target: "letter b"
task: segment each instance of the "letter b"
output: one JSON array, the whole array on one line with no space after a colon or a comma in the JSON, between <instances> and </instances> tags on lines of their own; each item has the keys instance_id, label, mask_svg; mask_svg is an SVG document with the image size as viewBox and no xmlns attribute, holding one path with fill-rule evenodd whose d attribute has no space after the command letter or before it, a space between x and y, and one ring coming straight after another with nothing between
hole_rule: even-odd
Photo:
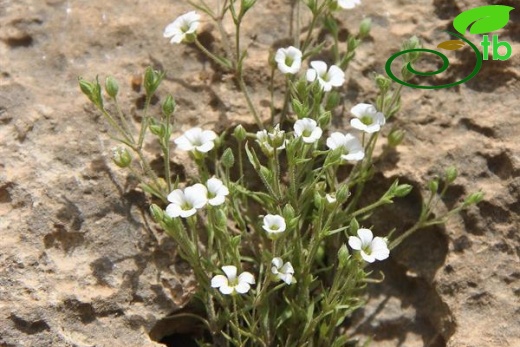
<instances>
[{"instance_id":1,"label":"letter b","mask_svg":"<svg viewBox=\"0 0 520 347\"><path fill-rule=\"evenodd\" d=\"M507 42L503 41L498 41L498 35L493 35L493 60L500 60L504 61L510 58L512 54L512 49L511 45ZM498 50L501 46L506 48L506 53L503 55L500 54Z\"/></svg>"}]
</instances>

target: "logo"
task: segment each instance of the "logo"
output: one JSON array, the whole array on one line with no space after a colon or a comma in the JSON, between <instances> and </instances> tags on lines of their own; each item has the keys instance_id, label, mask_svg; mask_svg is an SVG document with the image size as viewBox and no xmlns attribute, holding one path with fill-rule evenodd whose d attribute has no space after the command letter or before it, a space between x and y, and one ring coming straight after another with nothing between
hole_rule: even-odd
<instances>
[{"instance_id":1,"label":"logo","mask_svg":"<svg viewBox=\"0 0 520 347\"><path fill-rule=\"evenodd\" d=\"M483 49L481 54L479 48L464 36L468 27L470 34L478 35L483 34L487 34L502 28L508 23L510 11L514 9L513 7L501 5L489 5L471 9L463 12L456 17L453 22L453 26L458 33L445 31L458 39L449 40L441 43L436 48L448 50L457 50L468 44L476 55L476 65L472 72L462 80L447 84L436 86L425 86L412 84L400 79L392 72L391 67L394 60L400 56L413 54L418 57L419 52L431 53L441 58L443 64L438 70L430 72L423 72L415 70L412 66L412 61L409 61L405 67L409 73L420 76L430 76L442 73L449 67L449 61L447 57L440 52L434 50L422 48L414 48L401 51L391 56L387 61L385 65L385 69L389 77L396 82L409 87L424 89L439 89L452 87L466 82L476 76L482 67L483 60L489 60L489 48L492 47L493 56L493 60L499 60L503 61L509 59L512 54L512 47L508 42L500 41L498 35L492 35L490 40L490 35L484 35L480 43ZM500 46L504 48L501 53L499 50Z\"/></svg>"}]
</instances>

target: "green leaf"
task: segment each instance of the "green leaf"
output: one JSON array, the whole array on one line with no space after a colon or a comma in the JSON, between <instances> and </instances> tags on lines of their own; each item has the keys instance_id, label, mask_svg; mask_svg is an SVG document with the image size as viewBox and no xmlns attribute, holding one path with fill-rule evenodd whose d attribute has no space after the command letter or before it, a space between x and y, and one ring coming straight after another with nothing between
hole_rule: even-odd
<instances>
[{"instance_id":1,"label":"green leaf","mask_svg":"<svg viewBox=\"0 0 520 347\"><path fill-rule=\"evenodd\" d=\"M487 6L481 6L463 12L456 17L453 22L453 25L456 30L463 35L464 35L466 31L470 26L470 34L485 34L502 28L509 22L509 12L514 9L513 7L501 5L489 5Z\"/></svg>"}]
</instances>

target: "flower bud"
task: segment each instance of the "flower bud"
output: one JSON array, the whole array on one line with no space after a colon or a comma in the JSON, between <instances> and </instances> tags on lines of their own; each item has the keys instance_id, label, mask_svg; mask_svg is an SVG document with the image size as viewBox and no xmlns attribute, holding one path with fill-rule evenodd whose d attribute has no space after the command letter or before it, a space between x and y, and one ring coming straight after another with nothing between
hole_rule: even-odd
<instances>
[{"instance_id":1,"label":"flower bud","mask_svg":"<svg viewBox=\"0 0 520 347\"><path fill-rule=\"evenodd\" d=\"M279 124L277 124L273 130L269 135L270 143L273 148L279 148L284 146L285 144L285 131L281 130L280 129Z\"/></svg>"},{"instance_id":2,"label":"flower bud","mask_svg":"<svg viewBox=\"0 0 520 347\"><path fill-rule=\"evenodd\" d=\"M221 160L222 165L226 168L229 169L232 167L233 167L235 160L234 155L231 149L232 148L227 148L222 155Z\"/></svg>"},{"instance_id":3,"label":"flower bud","mask_svg":"<svg viewBox=\"0 0 520 347\"><path fill-rule=\"evenodd\" d=\"M314 205L318 210L323 204L323 198L319 191L315 191L313 197Z\"/></svg>"},{"instance_id":4,"label":"flower bud","mask_svg":"<svg viewBox=\"0 0 520 347\"><path fill-rule=\"evenodd\" d=\"M298 117L299 119L304 118L307 114L307 107L304 106L300 101L295 98L291 100L291 102L293 110Z\"/></svg>"},{"instance_id":5,"label":"flower bud","mask_svg":"<svg viewBox=\"0 0 520 347\"><path fill-rule=\"evenodd\" d=\"M163 137L165 133L165 129L164 125L159 123L160 124L151 124L149 127L149 128L152 133L153 134L161 138Z\"/></svg>"},{"instance_id":6,"label":"flower bud","mask_svg":"<svg viewBox=\"0 0 520 347\"><path fill-rule=\"evenodd\" d=\"M257 0L242 0L241 5L241 10L244 15L249 9L250 9L253 7Z\"/></svg>"},{"instance_id":7,"label":"flower bud","mask_svg":"<svg viewBox=\"0 0 520 347\"><path fill-rule=\"evenodd\" d=\"M105 81L105 88L108 95L113 98L117 98L116 97L118 93L119 87L117 82L113 76L108 76Z\"/></svg>"},{"instance_id":8,"label":"flower bud","mask_svg":"<svg viewBox=\"0 0 520 347\"><path fill-rule=\"evenodd\" d=\"M340 102L340 95L339 93L335 91L331 91L328 96L325 107L326 110L331 110L338 106Z\"/></svg>"},{"instance_id":9,"label":"flower bud","mask_svg":"<svg viewBox=\"0 0 520 347\"><path fill-rule=\"evenodd\" d=\"M338 254L337 254L340 267L344 267L347 266L350 255L348 249L345 244L343 244L338 251Z\"/></svg>"},{"instance_id":10,"label":"flower bud","mask_svg":"<svg viewBox=\"0 0 520 347\"><path fill-rule=\"evenodd\" d=\"M359 37L362 39L368 36L370 33L372 23L371 18L367 18L369 17L365 18L361 21L359 29Z\"/></svg>"},{"instance_id":11,"label":"flower bud","mask_svg":"<svg viewBox=\"0 0 520 347\"><path fill-rule=\"evenodd\" d=\"M235 127L234 132L233 134L236 139L240 142L244 141L246 138L246 131L242 125L240 124Z\"/></svg>"},{"instance_id":12,"label":"flower bud","mask_svg":"<svg viewBox=\"0 0 520 347\"><path fill-rule=\"evenodd\" d=\"M477 204L482 201L484 197L484 193L481 191L470 194L467 198L466 198L463 204L464 206L468 206L473 204Z\"/></svg>"},{"instance_id":13,"label":"flower bud","mask_svg":"<svg viewBox=\"0 0 520 347\"><path fill-rule=\"evenodd\" d=\"M361 40L357 39L353 36L350 36L347 41L347 49L349 52L353 51L358 47L361 42Z\"/></svg>"},{"instance_id":14,"label":"flower bud","mask_svg":"<svg viewBox=\"0 0 520 347\"><path fill-rule=\"evenodd\" d=\"M411 191L413 187L411 185L407 184L402 184L395 187L393 194L394 192L394 196L399 197L403 197L409 194Z\"/></svg>"},{"instance_id":15,"label":"flower bud","mask_svg":"<svg viewBox=\"0 0 520 347\"><path fill-rule=\"evenodd\" d=\"M388 78L382 75L378 74L377 76L376 74L375 80L378 87L383 93L387 91L390 87L391 83L391 80Z\"/></svg>"},{"instance_id":16,"label":"flower bud","mask_svg":"<svg viewBox=\"0 0 520 347\"><path fill-rule=\"evenodd\" d=\"M87 96L92 103L100 109L103 109L103 99L101 95L101 87L99 83L97 76L95 82L89 82L80 77L78 82L80 86L81 91Z\"/></svg>"},{"instance_id":17,"label":"flower bud","mask_svg":"<svg viewBox=\"0 0 520 347\"><path fill-rule=\"evenodd\" d=\"M284 206L283 211L283 216L286 221L291 221L294 219L295 215L295 211L293 207L289 204L288 204Z\"/></svg>"},{"instance_id":18,"label":"flower bud","mask_svg":"<svg viewBox=\"0 0 520 347\"><path fill-rule=\"evenodd\" d=\"M128 167L131 163L132 161L132 157L131 155L126 148L122 147L117 147L113 148L113 156L112 158L114 163L118 166L122 168Z\"/></svg>"},{"instance_id":19,"label":"flower bud","mask_svg":"<svg viewBox=\"0 0 520 347\"><path fill-rule=\"evenodd\" d=\"M216 222L219 227L224 228L226 227L228 219L227 218L226 213L222 210L224 209L216 209L215 212Z\"/></svg>"},{"instance_id":20,"label":"flower bud","mask_svg":"<svg viewBox=\"0 0 520 347\"><path fill-rule=\"evenodd\" d=\"M400 144L401 144L405 136L405 131L404 131L400 129L394 129L389 133L388 138L388 145L391 147L396 147Z\"/></svg>"},{"instance_id":21,"label":"flower bud","mask_svg":"<svg viewBox=\"0 0 520 347\"><path fill-rule=\"evenodd\" d=\"M160 223L163 220L164 216L164 212L158 205L154 204L153 203L150 207L150 211L151 215L156 223Z\"/></svg>"},{"instance_id":22,"label":"flower bud","mask_svg":"<svg viewBox=\"0 0 520 347\"><path fill-rule=\"evenodd\" d=\"M148 67L145 71L144 78L144 85L146 92L147 96L149 97L154 94L160 84L161 83L165 73L154 70L152 67Z\"/></svg>"},{"instance_id":23,"label":"flower bud","mask_svg":"<svg viewBox=\"0 0 520 347\"><path fill-rule=\"evenodd\" d=\"M438 186L439 184L437 179L433 179L428 183L429 189L434 195L438 190Z\"/></svg>"},{"instance_id":24,"label":"flower bud","mask_svg":"<svg viewBox=\"0 0 520 347\"><path fill-rule=\"evenodd\" d=\"M171 95L168 95L166 99L162 105L162 111L165 116L168 116L172 114L175 110L176 105L175 101Z\"/></svg>"},{"instance_id":25,"label":"flower bud","mask_svg":"<svg viewBox=\"0 0 520 347\"><path fill-rule=\"evenodd\" d=\"M325 111L327 112L324 112L319 116L318 121L319 126L323 129L328 127L331 121L332 115L330 111Z\"/></svg>"},{"instance_id":26,"label":"flower bud","mask_svg":"<svg viewBox=\"0 0 520 347\"><path fill-rule=\"evenodd\" d=\"M454 182L457 177L458 173L456 168L452 166L451 166L447 168L445 172L445 179L448 184Z\"/></svg>"},{"instance_id":27,"label":"flower bud","mask_svg":"<svg viewBox=\"0 0 520 347\"><path fill-rule=\"evenodd\" d=\"M340 186L336 193L336 197L340 203L341 203L345 202L348 198L350 194L349 189L347 184L344 184Z\"/></svg>"},{"instance_id":28,"label":"flower bud","mask_svg":"<svg viewBox=\"0 0 520 347\"><path fill-rule=\"evenodd\" d=\"M331 16L326 16L323 22L324 27L331 33L333 34L337 34L338 32L338 26L336 20Z\"/></svg>"}]
</instances>

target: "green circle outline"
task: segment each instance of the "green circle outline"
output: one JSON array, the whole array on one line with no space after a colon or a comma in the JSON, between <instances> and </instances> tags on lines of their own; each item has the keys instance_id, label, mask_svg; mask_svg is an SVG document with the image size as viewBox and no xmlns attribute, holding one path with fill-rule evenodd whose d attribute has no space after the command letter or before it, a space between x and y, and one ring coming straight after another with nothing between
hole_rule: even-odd
<instances>
[{"instance_id":1,"label":"green circle outline","mask_svg":"<svg viewBox=\"0 0 520 347\"><path fill-rule=\"evenodd\" d=\"M397 57L410 52L426 52L434 54L441 58L443 61L443 66L438 70L431 72L421 72L412 68L411 63L408 63L406 67L408 71L416 75L423 76L429 76L444 72L449 67L449 60L443 53L429 49L420 48L401 51L394 54L388 59L385 65L385 69L389 77L396 82L412 88L425 89L439 89L452 87L466 82L475 77L482 67L483 62L483 58L482 54L474 44L461 35L448 31L444 31L461 39L471 47L475 53L477 60L475 67L470 75L459 81L438 86L426 86L416 85L400 80L391 70L391 64Z\"/></svg>"}]
</instances>

